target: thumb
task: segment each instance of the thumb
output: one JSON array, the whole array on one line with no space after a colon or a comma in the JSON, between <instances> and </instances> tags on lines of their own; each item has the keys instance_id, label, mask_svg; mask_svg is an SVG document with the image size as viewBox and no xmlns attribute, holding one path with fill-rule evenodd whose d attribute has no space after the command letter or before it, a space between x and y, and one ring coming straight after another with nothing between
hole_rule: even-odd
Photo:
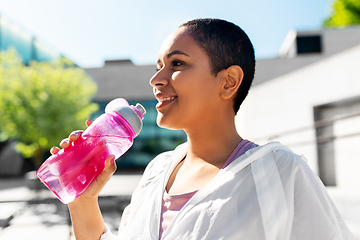
<instances>
[{"instance_id":1,"label":"thumb","mask_svg":"<svg viewBox=\"0 0 360 240\"><path fill-rule=\"evenodd\" d=\"M98 176L98 180L100 184L104 186L110 179L111 177L115 172L117 168L115 161L115 156L112 154L108 156L105 162L105 167L101 174Z\"/></svg>"},{"instance_id":2,"label":"thumb","mask_svg":"<svg viewBox=\"0 0 360 240\"><path fill-rule=\"evenodd\" d=\"M116 171L117 167L117 165L115 163L115 155L111 154L107 157L107 158L105 162L105 167L104 171L108 171L114 173Z\"/></svg>"}]
</instances>

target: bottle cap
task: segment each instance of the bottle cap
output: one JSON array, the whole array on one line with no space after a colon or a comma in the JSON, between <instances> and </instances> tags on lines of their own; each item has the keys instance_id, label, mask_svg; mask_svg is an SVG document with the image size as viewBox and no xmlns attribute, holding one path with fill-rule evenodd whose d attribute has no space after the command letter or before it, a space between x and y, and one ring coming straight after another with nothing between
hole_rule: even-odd
<instances>
[{"instance_id":1,"label":"bottle cap","mask_svg":"<svg viewBox=\"0 0 360 240\"><path fill-rule=\"evenodd\" d=\"M140 132L142 128L142 122L143 116L146 112L145 108L140 104L138 103L137 102L136 106L130 106L126 100L121 98L117 98L108 103L105 109L105 112L108 113L115 111L123 117L124 117L126 121L130 124L135 132L136 137Z\"/></svg>"}]
</instances>

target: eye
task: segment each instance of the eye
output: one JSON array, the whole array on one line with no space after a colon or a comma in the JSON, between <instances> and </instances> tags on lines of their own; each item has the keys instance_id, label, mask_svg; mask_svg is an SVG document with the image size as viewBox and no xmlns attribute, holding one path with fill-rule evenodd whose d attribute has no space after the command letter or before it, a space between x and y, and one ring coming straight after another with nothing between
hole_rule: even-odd
<instances>
[{"instance_id":1,"label":"eye","mask_svg":"<svg viewBox=\"0 0 360 240\"><path fill-rule=\"evenodd\" d=\"M170 63L172 63L172 67L176 67L184 65L184 62L178 60L174 60Z\"/></svg>"}]
</instances>

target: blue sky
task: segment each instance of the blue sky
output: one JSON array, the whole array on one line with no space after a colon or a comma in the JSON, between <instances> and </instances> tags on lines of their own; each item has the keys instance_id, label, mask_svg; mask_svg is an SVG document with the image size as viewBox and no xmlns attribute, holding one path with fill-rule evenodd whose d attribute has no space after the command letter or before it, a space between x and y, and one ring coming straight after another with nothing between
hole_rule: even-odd
<instances>
[{"instance_id":1,"label":"blue sky","mask_svg":"<svg viewBox=\"0 0 360 240\"><path fill-rule=\"evenodd\" d=\"M332 0L210 0L185 0L181 1L135 0L22 0L0 0L0 14L4 15L30 31L38 38L72 60L81 67L99 67L103 65L104 60L129 58L136 64L154 64L162 41L183 22L196 18L214 17L232 21L241 27L247 32L255 47L257 59L276 57L282 43L288 31L293 30L312 30L321 28L322 21L329 15Z\"/></svg>"}]
</instances>

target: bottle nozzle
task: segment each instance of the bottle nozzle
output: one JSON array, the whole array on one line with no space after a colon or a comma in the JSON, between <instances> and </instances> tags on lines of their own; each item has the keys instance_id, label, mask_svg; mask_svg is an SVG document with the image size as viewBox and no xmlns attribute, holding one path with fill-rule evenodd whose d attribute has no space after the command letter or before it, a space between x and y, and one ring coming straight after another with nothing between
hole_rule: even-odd
<instances>
[{"instance_id":1,"label":"bottle nozzle","mask_svg":"<svg viewBox=\"0 0 360 240\"><path fill-rule=\"evenodd\" d=\"M135 107L137 109L141 112L142 115L143 113L143 116L146 112L146 110L141 104L137 103Z\"/></svg>"},{"instance_id":2,"label":"bottle nozzle","mask_svg":"<svg viewBox=\"0 0 360 240\"><path fill-rule=\"evenodd\" d=\"M124 117L127 122L131 125L136 134L136 136L140 133L142 126L142 122L143 116L146 112L145 108L140 104L138 103L137 102L136 106L130 106L126 100L122 98L117 98L108 103L105 109L105 112L108 113L115 111L123 117Z\"/></svg>"}]
</instances>

